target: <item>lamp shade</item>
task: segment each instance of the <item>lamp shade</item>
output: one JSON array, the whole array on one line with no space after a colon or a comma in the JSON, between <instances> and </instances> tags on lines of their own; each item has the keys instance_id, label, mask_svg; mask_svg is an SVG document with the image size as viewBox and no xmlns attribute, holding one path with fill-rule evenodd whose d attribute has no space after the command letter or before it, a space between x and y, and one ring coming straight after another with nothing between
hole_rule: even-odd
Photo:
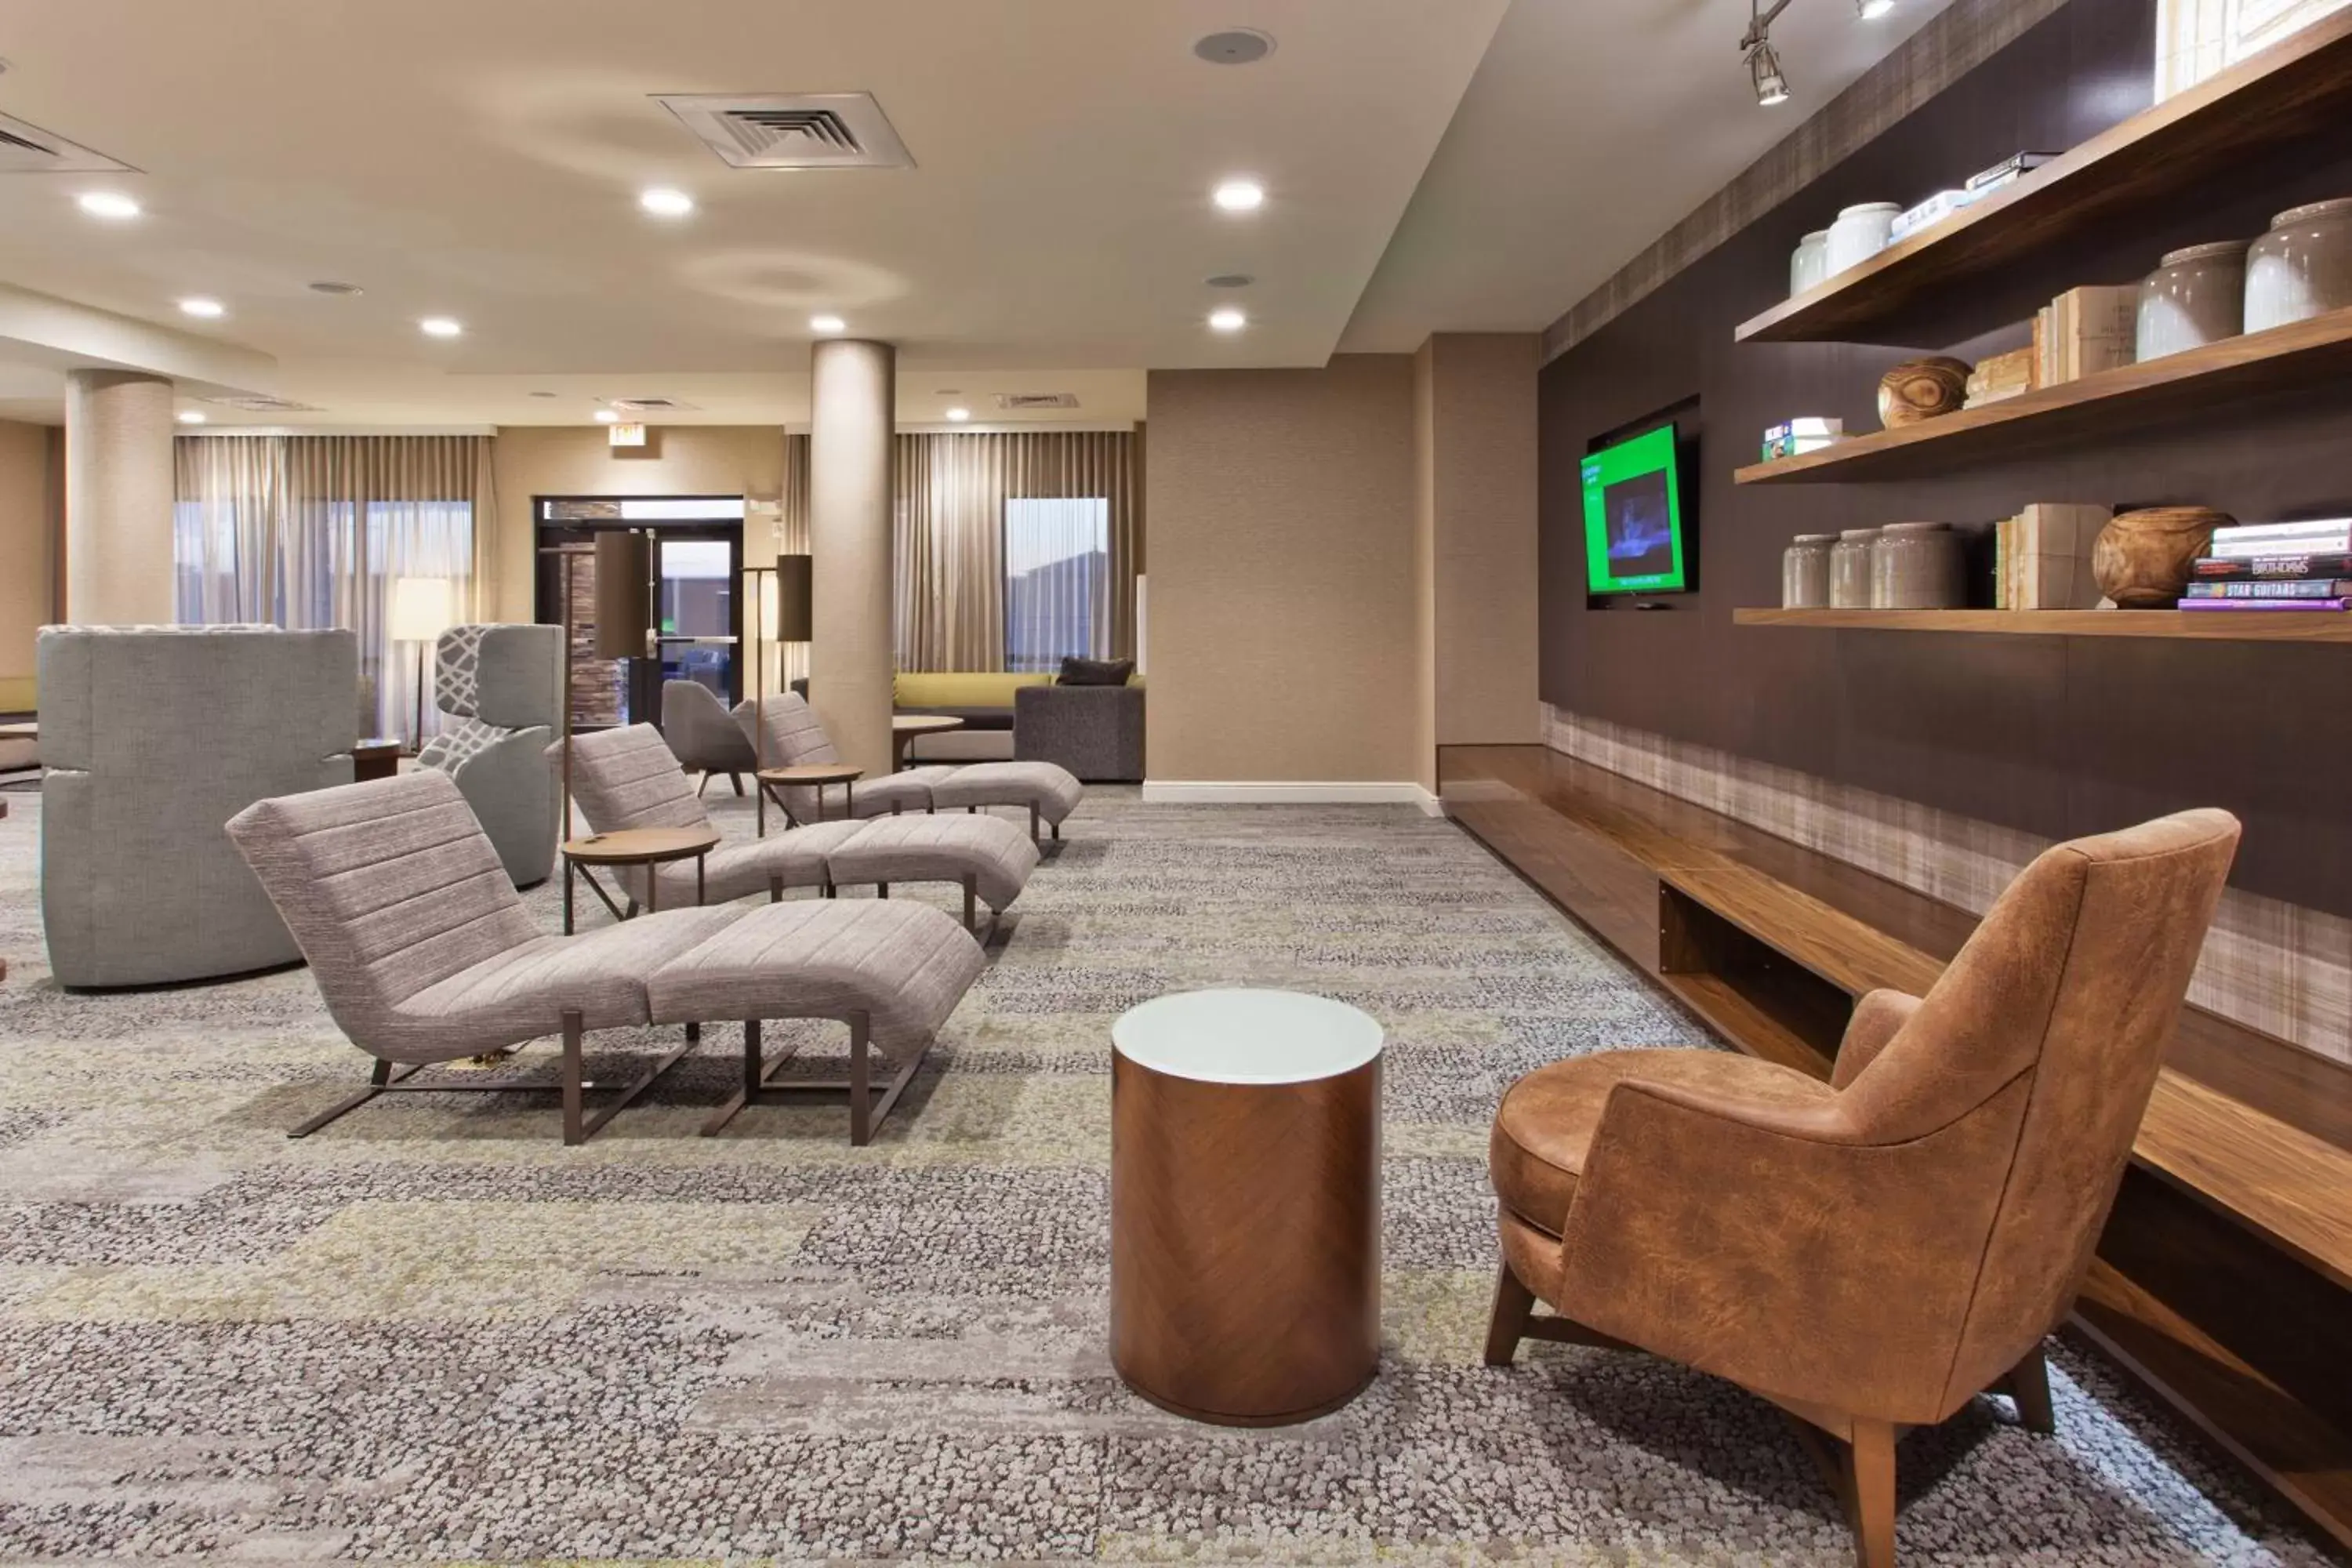
<instances>
[{"instance_id":1,"label":"lamp shade","mask_svg":"<svg viewBox=\"0 0 2352 1568\"><path fill-rule=\"evenodd\" d=\"M597 532L594 542L594 656L603 659L646 658L650 633L651 555L648 536L634 531L613 530Z\"/></svg>"},{"instance_id":2,"label":"lamp shade","mask_svg":"<svg viewBox=\"0 0 2352 1568\"><path fill-rule=\"evenodd\" d=\"M452 584L446 577L404 576L393 580L388 616L390 639L401 642L425 642L434 640L452 624Z\"/></svg>"},{"instance_id":3,"label":"lamp shade","mask_svg":"<svg viewBox=\"0 0 2352 1568\"><path fill-rule=\"evenodd\" d=\"M808 642L813 640L813 557L807 554L781 554L776 558L775 630L771 634L773 639L782 642Z\"/></svg>"}]
</instances>

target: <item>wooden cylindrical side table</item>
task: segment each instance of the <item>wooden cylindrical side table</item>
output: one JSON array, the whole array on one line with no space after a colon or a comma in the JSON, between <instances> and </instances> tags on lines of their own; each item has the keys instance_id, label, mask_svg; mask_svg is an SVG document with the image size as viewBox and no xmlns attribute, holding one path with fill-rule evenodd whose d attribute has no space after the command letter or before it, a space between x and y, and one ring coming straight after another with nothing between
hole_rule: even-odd
<instances>
[{"instance_id":1,"label":"wooden cylindrical side table","mask_svg":"<svg viewBox=\"0 0 2352 1568\"><path fill-rule=\"evenodd\" d=\"M1377 1372L1380 1337L1380 1026L1359 1010L1322 997L1275 990L1211 990L1166 995L1125 1013L1113 1027L1111 1352L1115 1369L1136 1393L1173 1413L1227 1426L1274 1426L1306 1420L1348 1404Z\"/></svg>"}]
</instances>

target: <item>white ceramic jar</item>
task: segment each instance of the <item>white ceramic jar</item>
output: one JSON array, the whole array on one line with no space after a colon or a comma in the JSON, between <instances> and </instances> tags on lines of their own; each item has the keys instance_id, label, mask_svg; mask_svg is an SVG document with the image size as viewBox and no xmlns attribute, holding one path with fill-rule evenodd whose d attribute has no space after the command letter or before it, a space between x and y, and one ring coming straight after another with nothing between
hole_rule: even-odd
<instances>
[{"instance_id":1,"label":"white ceramic jar","mask_svg":"<svg viewBox=\"0 0 2352 1568\"><path fill-rule=\"evenodd\" d=\"M2352 305L2352 198L2340 198L2290 209L2277 216L2270 231L2254 242L2248 256L2243 326L2248 333L2305 320Z\"/></svg>"},{"instance_id":2,"label":"white ceramic jar","mask_svg":"<svg viewBox=\"0 0 2352 1568\"><path fill-rule=\"evenodd\" d=\"M1831 555L1831 608L1871 608L1872 547L1881 530L1875 528L1842 530Z\"/></svg>"},{"instance_id":3,"label":"white ceramic jar","mask_svg":"<svg viewBox=\"0 0 2352 1568\"><path fill-rule=\"evenodd\" d=\"M1895 203L1869 203L1843 208L1828 232L1826 253L1826 274L1835 276L1876 254L1889 243L1893 223L1902 209Z\"/></svg>"},{"instance_id":4,"label":"white ceramic jar","mask_svg":"<svg viewBox=\"0 0 2352 1568\"><path fill-rule=\"evenodd\" d=\"M2244 331L2243 309L2246 292L2247 244L2240 241L2222 241L2191 247L2165 254L2158 269L2142 281L2138 299L2135 360L2144 362L2234 337Z\"/></svg>"},{"instance_id":5,"label":"white ceramic jar","mask_svg":"<svg viewBox=\"0 0 2352 1568\"><path fill-rule=\"evenodd\" d=\"M1871 544L1870 606L1880 609L1945 609L1963 606L1966 594L1963 546L1958 535L1944 522L1907 522L1887 525Z\"/></svg>"},{"instance_id":6,"label":"white ceramic jar","mask_svg":"<svg viewBox=\"0 0 2352 1568\"><path fill-rule=\"evenodd\" d=\"M1792 298L1805 292L1825 280L1828 275L1827 252L1830 230L1807 233L1791 255L1790 263L1790 293Z\"/></svg>"}]
</instances>

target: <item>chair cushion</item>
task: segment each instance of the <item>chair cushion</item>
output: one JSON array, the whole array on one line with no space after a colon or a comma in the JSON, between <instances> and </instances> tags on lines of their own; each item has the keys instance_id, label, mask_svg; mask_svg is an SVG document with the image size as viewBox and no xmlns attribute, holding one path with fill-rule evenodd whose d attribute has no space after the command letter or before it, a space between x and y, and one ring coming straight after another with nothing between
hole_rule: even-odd
<instances>
[{"instance_id":1,"label":"chair cushion","mask_svg":"<svg viewBox=\"0 0 2352 1568\"><path fill-rule=\"evenodd\" d=\"M858 1012L868 1014L873 1043L887 1052L928 1043L984 967L982 951L955 919L929 905L909 901L802 900L757 908L700 944L667 961L653 975L647 994L656 1022L843 1016Z\"/></svg>"},{"instance_id":2,"label":"chair cushion","mask_svg":"<svg viewBox=\"0 0 2352 1568\"><path fill-rule=\"evenodd\" d=\"M713 906L752 896L767 897L772 879L781 878L784 889L820 888L828 880L830 855L862 833L865 824L835 818L753 838L721 843L706 856L701 901ZM684 908L694 904L697 887L694 862L684 859L657 867L660 909ZM621 882L631 897L644 902L644 868L625 868Z\"/></svg>"},{"instance_id":3,"label":"chair cushion","mask_svg":"<svg viewBox=\"0 0 2352 1568\"><path fill-rule=\"evenodd\" d=\"M934 807L942 810L990 805L1034 806L1045 820L1058 825L1083 800L1083 784L1066 770L1054 763L1035 761L978 763L951 770L951 776L932 784L929 795Z\"/></svg>"},{"instance_id":4,"label":"chair cushion","mask_svg":"<svg viewBox=\"0 0 2352 1568\"><path fill-rule=\"evenodd\" d=\"M1765 1104L1807 1104L1834 1097L1829 1086L1792 1069L1735 1053L1701 1048L1646 1048L1609 1051L1557 1061L1518 1079L1504 1095L1490 1135L1490 1178L1504 1206L1528 1223L1557 1237L1564 1228L1588 1150L1612 1090L1622 1082L1633 1080L1706 1090Z\"/></svg>"},{"instance_id":5,"label":"chair cushion","mask_svg":"<svg viewBox=\"0 0 2352 1568\"><path fill-rule=\"evenodd\" d=\"M411 1056L404 1059L445 1059L561 1032L563 1011L578 1011L587 1030L647 1023L646 980L659 967L716 935L742 917L743 911L727 907L665 910L572 937L541 936L458 972L404 1000L396 1010L402 1025L432 1027L439 1057Z\"/></svg>"},{"instance_id":6,"label":"chair cushion","mask_svg":"<svg viewBox=\"0 0 2352 1568\"><path fill-rule=\"evenodd\" d=\"M871 781L858 781L853 791L855 817L865 818L931 811L934 805L934 787L958 771L950 766L930 765L911 768ZM835 790L827 791L827 809L837 809L841 794Z\"/></svg>"},{"instance_id":7,"label":"chair cushion","mask_svg":"<svg viewBox=\"0 0 2352 1568\"><path fill-rule=\"evenodd\" d=\"M1003 818L922 814L881 818L855 826L856 837L831 854L830 864L835 885L888 882L955 881L972 876L978 895L993 910L1001 911L1016 899L1038 861L1038 852L1024 829Z\"/></svg>"}]
</instances>

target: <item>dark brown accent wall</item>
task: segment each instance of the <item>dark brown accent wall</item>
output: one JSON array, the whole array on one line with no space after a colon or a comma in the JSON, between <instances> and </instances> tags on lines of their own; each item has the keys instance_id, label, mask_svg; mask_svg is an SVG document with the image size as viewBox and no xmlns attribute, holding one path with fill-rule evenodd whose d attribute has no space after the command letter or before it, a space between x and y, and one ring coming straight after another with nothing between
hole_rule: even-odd
<instances>
[{"instance_id":1,"label":"dark brown accent wall","mask_svg":"<svg viewBox=\"0 0 2352 1568\"><path fill-rule=\"evenodd\" d=\"M1854 155L1553 362L1541 375L1542 696L1554 705L2053 837L2101 830L2189 805L2221 805L2241 815L2248 830L2234 882L2255 892L2352 915L2352 727L2343 710L2352 663L2343 647L1735 628L1733 607L1778 604L1780 552L1790 535L1921 518L1982 530L2032 500L2214 504L2247 520L2352 510L2352 386L2283 406L2215 407L2207 423L1940 478L1893 484L1735 488L1732 468L1755 460L1763 428L1792 414L1842 416L1852 431L1874 430L1874 387L1885 367L1923 350L1973 356L2021 342L2033 309L2070 285L2137 279L2166 248L2260 232L2280 208L2352 192L2352 125L2326 144L2250 168L2174 210L2074 250L1984 279L1891 345L1733 344L1736 326L1786 295L1787 256L1801 236L1860 200L1915 200L2021 148L2063 150L2148 104L2153 58L2153 0L2074 0ZM1699 591L1654 614L1587 606L1577 467L1591 438L1696 395L1700 400Z\"/></svg>"}]
</instances>

